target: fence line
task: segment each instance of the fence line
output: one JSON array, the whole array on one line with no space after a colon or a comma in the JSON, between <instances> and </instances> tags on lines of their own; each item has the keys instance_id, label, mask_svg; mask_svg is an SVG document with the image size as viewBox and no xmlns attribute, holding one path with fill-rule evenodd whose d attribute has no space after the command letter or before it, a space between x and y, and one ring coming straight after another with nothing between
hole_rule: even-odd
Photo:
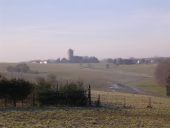
<instances>
[{"instance_id":1,"label":"fence line","mask_svg":"<svg viewBox=\"0 0 170 128\"><path fill-rule=\"evenodd\" d=\"M170 108L170 99L166 98L157 97L149 96L143 96L130 94L126 96L122 95L117 95L113 93L113 95L107 94L108 93L103 94L102 92L102 94L98 93L92 93L92 99L93 101L97 100L98 94L100 94L101 105L119 106L120 106L136 108Z\"/></svg>"},{"instance_id":2,"label":"fence line","mask_svg":"<svg viewBox=\"0 0 170 128\"><path fill-rule=\"evenodd\" d=\"M131 94L124 94L122 95L117 93L111 92L97 92L91 91L91 87L89 86L87 89L88 104L89 106L94 105L111 106L118 106L136 108L162 108L167 109L165 108L170 108L170 99L166 98L165 98L150 96ZM27 99L23 100L23 102L17 102L17 107L30 107L39 106L37 98L39 98L38 97L34 95L30 95ZM4 100L0 100L0 108L12 107L12 101L7 100L7 101Z\"/></svg>"}]
</instances>

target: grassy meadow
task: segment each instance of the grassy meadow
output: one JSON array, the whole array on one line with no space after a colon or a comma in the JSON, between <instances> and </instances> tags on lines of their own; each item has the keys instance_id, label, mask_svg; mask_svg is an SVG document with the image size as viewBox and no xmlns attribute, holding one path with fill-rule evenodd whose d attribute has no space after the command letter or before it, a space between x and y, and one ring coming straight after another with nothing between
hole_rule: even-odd
<instances>
[{"instance_id":1,"label":"grassy meadow","mask_svg":"<svg viewBox=\"0 0 170 128\"><path fill-rule=\"evenodd\" d=\"M154 109L135 109L131 110L125 109L121 110L101 109L96 109L90 108L92 109L84 108L44 108L44 109L19 111L13 110L5 112L6 111L1 111L0 114L0 127L5 128L144 128L169 128L170 126L170 121L169 123L170 115L170 110Z\"/></svg>"},{"instance_id":2,"label":"grassy meadow","mask_svg":"<svg viewBox=\"0 0 170 128\"><path fill-rule=\"evenodd\" d=\"M122 93L116 92L116 93L100 91L93 91L92 94L95 95L99 94L104 98L100 99L104 102L113 103L117 103L122 100L123 96L127 98L127 106L132 105L135 107L133 108L123 108L119 107L111 108L107 107L95 108L86 108L56 107L40 108L10 109L2 109L0 112L0 127L5 128L170 128L170 100L166 98L163 98L152 96L152 104L153 108L146 108L148 101L147 102L148 96L142 95L138 95ZM119 98L115 102L115 98L119 97Z\"/></svg>"},{"instance_id":3,"label":"grassy meadow","mask_svg":"<svg viewBox=\"0 0 170 128\"><path fill-rule=\"evenodd\" d=\"M157 85L154 79L154 72L157 65L119 65L121 66L111 65L107 69L105 64L90 64L92 65L84 64L49 64L45 65L35 64L29 64L32 71L36 71L36 74L23 74L19 76L30 80L34 80L37 76L41 76L45 77L51 74L55 74L58 80L79 80L83 81L87 84L91 84L93 89L92 94L93 101L96 100L98 95L100 94L103 107L99 108L80 108L58 107L39 108L11 109L0 109L0 127L5 128L143 128L170 128L170 99L161 96L165 96L165 89ZM154 95L144 95L124 93L114 91L109 88L113 83L119 83L127 85L131 87L135 87ZM5 67L17 65L15 64L7 64L3 63L5 64L0 64L0 72L5 75L12 77L16 76L16 74L8 73ZM147 108L149 103L149 99L151 99L152 108ZM127 108L121 107L116 107L119 106L126 104ZM106 107L105 104L111 105Z\"/></svg>"},{"instance_id":4,"label":"grassy meadow","mask_svg":"<svg viewBox=\"0 0 170 128\"><path fill-rule=\"evenodd\" d=\"M106 64L105 64L99 63L101 64L49 64L45 65L37 64L28 64L31 69L31 70L39 72L38 74L24 74L22 77L33 80L38 76L42 76L44 77L50 74L54 74L56 75L58 80L73 80L75 81L80 80L87 84L91 84L92 88L95 90L100 90L111 91L110 86L115 83L118 83L132 87L138 88L142 90L151 94L164 96L165 94L165 88L161 87L157 85L154 79L154 74L156 66L156 65L119 65L110 64L108 69L107 67L106 69ZM6 67L15 65L17 64L7 64L3 63L5 64L0 64L0 72L7 74L9 76L14 76L17 74L11 74L6 72Z\"/></svg>"}]
</instances>

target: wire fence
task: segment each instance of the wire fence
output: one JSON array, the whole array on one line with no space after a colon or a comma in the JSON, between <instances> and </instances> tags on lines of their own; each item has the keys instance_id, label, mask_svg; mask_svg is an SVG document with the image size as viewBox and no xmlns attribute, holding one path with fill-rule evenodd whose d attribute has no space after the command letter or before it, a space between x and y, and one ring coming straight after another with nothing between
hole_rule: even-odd
<instances>
[{"instance_id":1,"label":"wire fence","mask_svg":"<svg viewBox=\"0 0 170 128\"><path fill-rule=\"evenodd\" d=\"M110 94L104 93L105 94L101 93L92 93L92 101L97 101L99 98L97 97L100 97L100 99L101 106L111 106L109 107L115 106L124 107L129 108L127 107L134 108L163 108L167 109L165 108L170 108L170 100L169 98L165 98L159 97L150 96L131 94L123 95L119 95L112 93L113 94L109 93Z\"/></svg>"},{"instance_id":2,"label":"wire fence","mask_svg":"<svg viewBox=\"0 0 170 128\"><path fill-rule=\"evenodd\" d=\"M91 90L90 86L87 91L88 103L89 106L100 106L113 108L116 107L135 108L154 108L165 109L169 109L170 107L170 99L165 97L159 97L142 95L132 94L128 94L122 93L122 94L111 92L105 92L95 91L91 91ZM25 107L23 108L30 107L39 106L39 103L37 99L39 97L36 97L32 95L31 94L28 98L22 101L17 102L17 107ZM13 102L9 100L6 100L0 99L0 108L6 108L13 107Z\"/></svg>"}]
</instances>

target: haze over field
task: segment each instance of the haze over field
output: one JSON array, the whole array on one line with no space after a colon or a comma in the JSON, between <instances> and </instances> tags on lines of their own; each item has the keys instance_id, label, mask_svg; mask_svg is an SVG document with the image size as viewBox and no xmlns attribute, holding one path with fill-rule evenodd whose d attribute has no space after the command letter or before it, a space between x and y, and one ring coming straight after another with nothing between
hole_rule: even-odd
<instances>
[{"instance_id":1,"label":"haze over field","mask_svg":"<svg viewBox=\"0 0 170 128\"><path fill-rule=\"evenodd\" d=\"M49 1L43 0L0 0L0 62L12 62L35 59L57 58L66 56L65 53L68 48L73 48L78 54L91 56L92 55L102 58L109 57L140 57L163 56L170 56L169 46L170 47L169 39L170 41L170 7L169 9L170 1L168 0L95 0L65 0L59 1L53 0Z\"/></svg>"}]
</instances>

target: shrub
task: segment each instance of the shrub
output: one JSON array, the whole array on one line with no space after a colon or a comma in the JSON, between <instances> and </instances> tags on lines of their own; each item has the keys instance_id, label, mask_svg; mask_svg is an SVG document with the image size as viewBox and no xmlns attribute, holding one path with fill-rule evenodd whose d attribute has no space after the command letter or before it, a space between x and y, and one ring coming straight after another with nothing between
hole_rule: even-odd
<instances>
[{"instance_id":1,"label":"shrub","mask_svg":"<svg viewBox=\"0 0 170 128\"><path fill-rule=\"evenodd\" d=\"M20 79L13 79L9 80L5 79L1 79L3 80L0 80L0 98L3 99L8 100L6 99L11 100L12 100L15 107L16 105L16 101L18 100L22 101L27 98L29 94L31 94L33 87L33 86L30 82Z\"/></svg>"},{"instance_id":2,"label":"shrub","mask_svg":"<svg viewBox=\"0 0 170 128\"><path fill-rule=\"evenodd\" d=\"M74 82L67 84L62 87L57 91L58 90L46 90L39 93L39 101L41 105L60 105L77 106L86 106L88 101L87 95L85 90L82 85L81 85L78 83L72 83Z\"/></svg>"},{"instance_id":3,"label":"shrub","mask_svg":"<svg viewBox=\"0 0 170 128\"><path fill-rule=\"evenodd\" d=\"M12 72L22 73L26 73L30 72L30 69L28 65L24 63L19 63L21 64L18 64L14 67L11 66L7 67L7 71Z\"/></svg>"},{"instance_id":4,"label":"shrub","mask_svg":"<svg viewBox=\"0 0 170 128\"><path fill-rule=\"evenodd\" d=\"M31 83L22 79L12 79L11 81L10 79L9 91L8 89L9 93L9 99L13 100L15 107L16 105L16 101L18 100L22 100L26 99L29 94L31 94L33 87Z\"/></svg>"}]
</instances>

